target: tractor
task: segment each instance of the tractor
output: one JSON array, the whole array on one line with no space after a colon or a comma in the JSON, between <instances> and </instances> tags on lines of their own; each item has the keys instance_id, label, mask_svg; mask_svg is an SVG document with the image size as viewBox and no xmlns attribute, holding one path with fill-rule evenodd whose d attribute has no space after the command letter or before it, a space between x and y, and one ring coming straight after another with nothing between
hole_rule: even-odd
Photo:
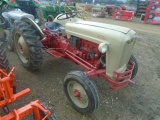
<instances>
[{"instance_id":1,"label":"tractor","mask_svg":"<svg viewBox=\"0 0 160 120\"><path fill-rule=\"evenodd\" d=\"M123 5L119 6L121 5L114 6L116 5L106 5L106 13L107 11L109 16L110 15L111 17L114 12L114 10L126 10L126 6Z\"/></svg>"},{"instance_id":2,"label":"tractor","mask_svg":"<svg viewBox=\"0 0 160 120\"><path fill-rule=\"evenodd\" d=\"M78 12L77 16L82 18L83 19L87 19L91 17L90 13L88 13L86 9L84 8L86 7L82 7L75 4L77 3L67 1L70 3L65 2L67 3L58 2L58 0L56 1L57 0L45 1L41 0L40 3L41 6L40 7L42 10L44 17L45 18L47 22L52 21L53 21L56 16L62 13L73 11L78 11Z\"/></svg>"},{"instance_id":3,"label":"tractor","mask_svg":"<svg viewBox=\"0 0 160 120\"><path fill-rule=\"evenodd\" d=\"M37 20L39 25L43 25L45 21L45 18L44 20L42 9L40 7L40 2L37 0L0 0L1 12L6 12L11 11L17 8L18 8L25 12L33 15Z\"/></svg>"},{"instance_id":4,"label":"tractor","mask_svg":"<svg viewBox=\"0 0 160 120\"><path fill-rule=\"evenodd\" d=\"M19 19L21 19L21 17L25 17L23 16L33 19L37 24L38 22L34 17L33 15L29 14L24 12L19 9L14 9L16 10L13 10L8 13L9 12L3 12L1 15L1 19L2 17L6 19L2 19L5 20L5 25L2 25L1 29L3 26L4 31L5 41L7 44L7 46L8 50L12 51L14 50L13 45L13 38L12 40L13 36L13 32L14 20L18 18L15 17L17 15L19 15ZM12 15L14 14L14 16Z\"/></svg>"},{"instance_id":5,"label":"tractor","mask_svg":"<svg viewBox=\"0 0 160 120\"><path fill-rule=\"evenodd\" d=\"M86 115L92 113L99 108L99 92L97 87L93 79L96 77L101 77L105 79L111 86L109 87L113 90L119 90L126 87L131 83L136 83L132 80L136 76L138 69L138 65L137 61L132 52L136 42L137 37L136 32L128 28L107 24L95 22L87 21L77 18L77 12L68 12L57 15L53 22L46 22L44 27L40 28L31 18L23 17L19 20L17 16L13 15L17 20L15 20L13 30L13 43L14 49L18 56L22 64L26 69L31 70L36 70L40 69L43 62L43 55L44 51L57 59L64 58L77 64L81 66L86 71L72 71L67 74L64 79L64 91L68 99L74 108L76 110L82 114Z\"/></svg>"}]
</instances>

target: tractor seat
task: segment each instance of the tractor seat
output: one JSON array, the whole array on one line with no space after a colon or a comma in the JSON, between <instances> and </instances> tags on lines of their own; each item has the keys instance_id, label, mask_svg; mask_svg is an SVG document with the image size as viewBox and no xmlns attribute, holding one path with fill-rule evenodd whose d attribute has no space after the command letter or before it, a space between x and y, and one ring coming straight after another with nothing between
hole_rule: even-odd
<instances>
[{"instance_id":1,"label":"tractor seat","mask_svg":"<svg viewBox=\"0 0 160 120\"><path fill-rule=\"evenodd\" d=\"M56 22L46 22L45 25L45 27L49 29L50 31L54 33L63 32L65 29L65 27L60 24Z\"/></svg>"}]
</instances>

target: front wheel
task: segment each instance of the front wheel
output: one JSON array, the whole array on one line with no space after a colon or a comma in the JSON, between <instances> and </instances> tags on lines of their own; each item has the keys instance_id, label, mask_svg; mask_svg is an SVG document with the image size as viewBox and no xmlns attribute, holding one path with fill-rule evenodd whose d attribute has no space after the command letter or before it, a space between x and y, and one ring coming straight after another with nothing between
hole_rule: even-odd
<instances>
[{"instance_id":1,"label":"front wheel","mask_svg":"<svg viewBox=\"0 0 160 120\"><path fill-rule=\"evenodd\" d=\"M18 21L20 22L15 23L14 28L14 34L13 32L14 37L13 39L15 50L21 62L24 67L31 70L35 70L39 69L42 64L43 58L42 45L40 41L40 37L36 34L36 30L28 23L22 21Z\"/></svg>"},{"instance_id":2,"label":"front wheel","mask_svg":"<svg viewBox=\"0 0 160 120\"><path fill-rule=\"evenodd\" d=\"M136 75L138 71L138 63L135 57L133 56L135 55L131 55L130 60L134 62L135 64L132 74L131 79L133 79Z\"/></svg>"},{"instance_id":3,"label":"front wheel","mask_svg":"<svg viewBox=\"0 0 160 120\"><path fill-rule=\"evenodd\" d=\"M47 22L53 22L54 18L52 15L48 15L47 18Z\"/></svg>"},{"instance_id":4,"label":"front wheel","mask_svg":"<svg viewBox=\"0 0 160 120\"><path fill-rule=\"evenodd\" d=\"M99 94L98 89L95 84L84 72L78 71L73 71L69 73L68 73L66 77L65 76L64 85L64 91L68 99L71 103L75 109L76 110L82 114L87 115L87 114L91 114L93 112L97 109L98 109L99 105Z\"/></svg>"}]
</instances>

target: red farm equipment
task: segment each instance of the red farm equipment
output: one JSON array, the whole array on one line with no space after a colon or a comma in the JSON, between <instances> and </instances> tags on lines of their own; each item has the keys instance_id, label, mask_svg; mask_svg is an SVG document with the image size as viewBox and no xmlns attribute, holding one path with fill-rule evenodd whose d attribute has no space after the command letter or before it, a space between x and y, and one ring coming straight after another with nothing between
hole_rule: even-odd
<instances>
[{"instance_id":1,"label":"red farm equipment","mask_svg":"<svg viewBox=\"0 0 160 120\"><path fill-rule=\"evenodd\" d=\"M106 12L108 12L108 15L112 16L112 19L123 20L128 21L132 21L132 20L134 16L134 11L128 11L126 10L126 6L122 5L124 6L118 6L110 5L106 5Z\"/></svg>"},{"instance_id":2,"label":"red farm equipment","mask_svg":"<svg viewBox=\"0 0 160 120\"><path fill-rule=\"evenodd\" d=\"M126 6L122 5L122 6L108 5L106 5L105 11L108 12L108 15L112 16L114 12L114 10L126 10Z\"/></svg>"},{"instance_id":3,"label":"red farm equipment","mask_svg":"<svg viewBox=\"0 0 160 120\"><path fill-rule=\"evenodd\" d=\"M128 21L132 21L134 17L134 11L118 10L114 10L114 12L112 16L112 19L123 20Z\"/></svg>"},{"instance_id":4,"label":"red farm equipment","mask_svg":"<svg viewBox=\"0 0 160 120\"><path fill-rule=\"evenodd\" d=\"M37 100L19 109L14 109L13 112L9 112L9 110L7 106L8 105L13 103L17 100L30 92L30 89L28 88L24 90L17 93L16 92L15 88L14 73L15 69L13 68L9 73L8 69L9 70L8 64L8 60L6 56L5 52L2 45L2 42L0 42L0 108L3 108L3 111L7 114L3 116L0 115L0 120L22 120L22 119L30 114L33 114L34 119L37 120L57 120L52 116L51 118L51 112L48 110L43 106L41 104L39 100Z\"/></svg>"},{"instance_id":5,"label":"red farm equipment","mask_svg":"<svg viewBox=\"0 0 160 120\"><path fill-rule=\"evenodd\" d=\"M150 4L160 4L160 0L150 0Z\"/></svg>"},{"instance_id":6,"label":"red farm equipment","mask_svg":"<svg viewBox=\"0 0 160 120\"><path fill-rule=\"evenodd\" d=\"M144 19L144 23L153 24L155 24L160 25L160 0L151 0L149 5L148 5L146 9L146 13Z\"/></svg>"}]
</instances>

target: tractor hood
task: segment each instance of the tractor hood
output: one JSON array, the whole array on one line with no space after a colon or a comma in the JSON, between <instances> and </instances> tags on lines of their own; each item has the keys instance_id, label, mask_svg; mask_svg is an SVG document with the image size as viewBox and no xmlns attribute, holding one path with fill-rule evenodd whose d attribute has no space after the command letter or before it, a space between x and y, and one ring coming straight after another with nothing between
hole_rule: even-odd
<instances>
[{"instance_id":1,"label":"tractor hood","mask_svg":"<svg viewBox=\"0 0 160 120\"><path fill-rule=\"evenodd\" d=\"M75 22L68 22L65 24L66 32L68 36L68 39L71 36L77 36L77 37L85 39L99 44L102 43L106 43L111 44L117 46L122 46L126 43L132 39L135 34L136 33L132 30L128 28L118 26L107 24L95 22L85 21L79 20Z\"/></svg>"},{"instance_id":2,"label":"tractor hood","mask_svg":"<svg viewBox=\"0 0 160 120\"><path fill-rule=\"evenodd\" d=\"M127 34L128 33L130 29L128 28L123 27L109 24L100 23L87 21L77 21L76 25L77 24L79 24L87 26L91 26L99 28L109 29L112 30L124 33L125 34Z\"/></svg>"}]
</instances>

